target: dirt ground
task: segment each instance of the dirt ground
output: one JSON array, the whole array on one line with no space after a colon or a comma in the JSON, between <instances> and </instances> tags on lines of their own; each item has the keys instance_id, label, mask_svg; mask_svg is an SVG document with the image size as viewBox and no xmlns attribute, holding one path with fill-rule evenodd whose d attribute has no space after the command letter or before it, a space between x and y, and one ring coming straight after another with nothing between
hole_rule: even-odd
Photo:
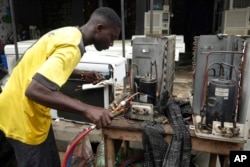
<instances>
[{"instance_id":1,"label":"dirt ground","mask_svg":"<svg viewBox=\"0 0 250 167\"><path fill-rule=\"evenodd\" d=\"M190 100L188 99L192 97L191 96L193 85L192 68L191 66L184 66L182 67L177 67L175 71L175 77L173 85L173 96L178 99L185 100Z\"/></svg>"}]
</instances>

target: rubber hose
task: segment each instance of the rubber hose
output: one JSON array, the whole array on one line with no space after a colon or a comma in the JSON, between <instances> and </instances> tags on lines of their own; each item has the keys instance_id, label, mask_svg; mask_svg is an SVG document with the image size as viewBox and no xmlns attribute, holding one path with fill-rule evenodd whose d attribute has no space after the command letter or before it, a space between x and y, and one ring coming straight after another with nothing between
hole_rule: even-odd
<instances>
[{"instance_id":1,"label":"rubber hose","mask_svg":"<svg viewBox=\"0 0 250 167\"><path fill-rule=\"evenodd\" d=\"M81 139L85 137L91 130L95 129L95 125L93 126L92 126L88 128L80 134L79 135L72 143L67 150L64 157L63 162L61 166L62 167L70 167L69 165L71 164L69 163L72 155L72 153L75 147Z\"/></svg>"},{"instance_id":2,"label":"rubber hose","mask_svg":"<svg viewBox=\"0 0 250 167\"><path fill-rule=\"evenodd\" d=\"M124 161L120 166L121 167L127 167L133 164L133 163L142 162L144 160L144 156L136 156L131 158L130 158Z\"/></svg>"}]
</instances>

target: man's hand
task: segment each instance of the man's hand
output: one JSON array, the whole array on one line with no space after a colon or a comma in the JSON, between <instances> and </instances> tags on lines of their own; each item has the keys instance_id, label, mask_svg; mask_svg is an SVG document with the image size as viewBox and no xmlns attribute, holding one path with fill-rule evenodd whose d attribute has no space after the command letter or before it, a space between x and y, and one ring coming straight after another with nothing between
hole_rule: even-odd
<instances>
[{"instance_id":1,"label":"man's hand","mask_svg":"<svg viewBox=\"0 0 250 167\"><path fill-rule=\"evenodd\" d=\"M111 124L111 122L114 116L109 110L99 107L95 106L94 106L89 106L85 114L83 115L86 117L92 122L95 124L97 129L99 129L103 127L105 127Z\"/></svg>"},{"instance_id":2,"label":"man's hand","mask_svg":"<svg viewBox=\"0 0 250 167\"><path fill-rule=\"evenodd\" d=\"M97 72L91 71L83 71L81 74L81 79L89 83L96 84L100 82L105 79L103 75Z\"/></svg>"}]
</instances>

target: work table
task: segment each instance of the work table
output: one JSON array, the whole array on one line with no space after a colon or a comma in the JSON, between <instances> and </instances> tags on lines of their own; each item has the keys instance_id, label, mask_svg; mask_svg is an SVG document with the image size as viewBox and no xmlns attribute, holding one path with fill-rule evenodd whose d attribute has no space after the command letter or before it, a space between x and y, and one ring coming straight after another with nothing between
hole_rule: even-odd
<instances>
[{"instance_id":1,"label":"work table","mask_svg":"<svg viewBox=\"0 0 250 167\"><path fill-rule=\"evenodd\" d=\"M142 134L141 125L142 121L128 120L123 117L113 120L111 125L102 129L102 132L104 136L106 161L106 166L113 167L115 166L114 161L115 163L115 151L114 144L116 140L121 140L137 142L142 142ZM195 133L191 125L189 128L191 138L192 148L193 150L198 151L210 153L210 157L209 166L214 167L216 166L216 159L218 155L223 162L220 162L225 165L229 157L230 150L243 150L244 146L244 143L239 143L227 142L215 140L205 139L196 137ZM174 133L170 125L171 124L162 124L166 134L165 140L169 143Z\"/></svg>"}]
</instances>

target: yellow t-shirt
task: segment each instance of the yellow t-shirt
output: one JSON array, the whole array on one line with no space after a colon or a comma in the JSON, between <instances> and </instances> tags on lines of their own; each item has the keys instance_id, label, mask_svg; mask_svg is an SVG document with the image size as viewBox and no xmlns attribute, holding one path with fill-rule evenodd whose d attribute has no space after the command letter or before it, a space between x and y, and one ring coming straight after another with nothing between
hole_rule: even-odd
<instances>
[{"instance_id":1,"label":"yellow t-shirt","mask_svg":"<svg viewBox=\"0 0 250 167\"><path fill-rule=\"evenodd\" d=\"M48 88L57 90L65 83L77 64L78 64L83 53L85 51L82 39L82 34L77 27L64 27L49 32L43 36L31 47L27 50L14 69L5 86L2 93L0 95L0 129L4 132L7 137L20 141L24 143L33 145L42 143L47 137L51 122L50 108L38 104L28 99L25 95L26 89L33 77L41 83L45 83L41 80L41 82L37 76L43 76L39 78L45 78Z\"/></svg>"}]
</instances>

